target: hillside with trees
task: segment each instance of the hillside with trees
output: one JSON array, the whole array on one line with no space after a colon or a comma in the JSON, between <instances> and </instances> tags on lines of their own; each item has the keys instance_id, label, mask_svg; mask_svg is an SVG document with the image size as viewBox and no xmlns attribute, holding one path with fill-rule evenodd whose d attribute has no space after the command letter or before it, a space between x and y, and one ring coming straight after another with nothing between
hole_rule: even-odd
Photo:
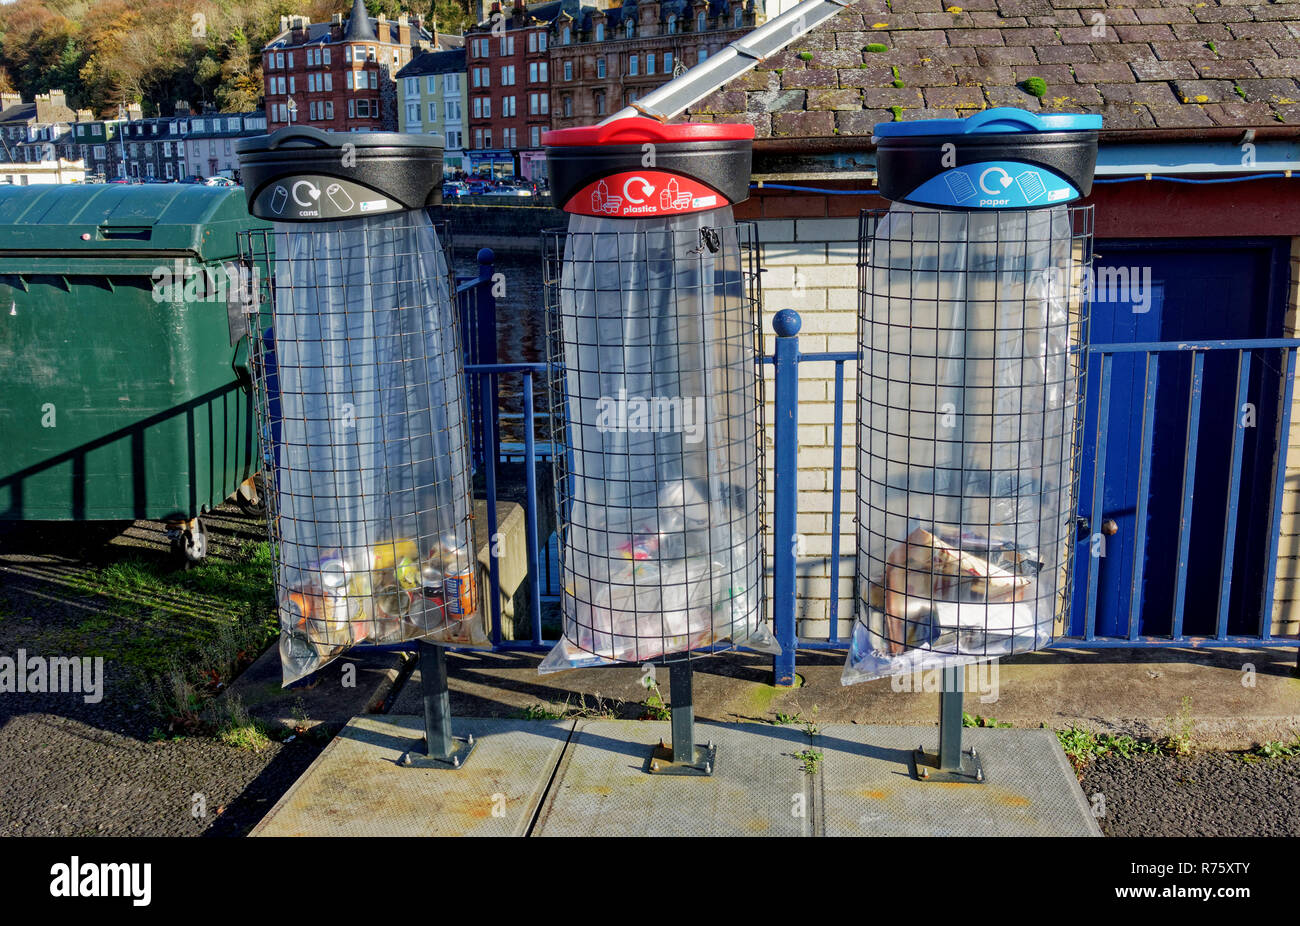
<instances>
[{"instance_id":1,"label":"hillside with trees","mask_svg":"<svg viewBox=\"0 0 1300 926\"><path fill-rule=\"evenodd\" d=\"M195 107L214 103L223 113L255 109L263 93L259 50L278 33L280 15L306 15L315 23L350 10L350 0L184 0L18 0L0 7L0 90L17 90L26 99L54 88L65 90L70 106L106 116L115 114L122 103L140 103L146 115L169 114L173 103L183 102ZM459 33L471 20L468 0L366 0L371 14L418 13L437 22L441 32Z\"/></svg>"}]
</instances>

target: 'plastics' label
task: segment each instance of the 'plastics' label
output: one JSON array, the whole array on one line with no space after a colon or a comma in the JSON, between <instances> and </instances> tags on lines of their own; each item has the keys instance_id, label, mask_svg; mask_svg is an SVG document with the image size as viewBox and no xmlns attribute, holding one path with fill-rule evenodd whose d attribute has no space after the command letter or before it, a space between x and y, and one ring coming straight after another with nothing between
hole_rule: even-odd
<instances>
[{"instance_id":1,"label":"'plastics' label","mask_svg":"<svg viewBox=\"0 0 1300 926\"><path fill-rule=\"evenodd\" d=\"M656 170L615 173L592 182L573 195L564 208L566 212L594 216L629 218L676 215L715 209L727 204L726 198L717 191L694 179Z\"/></svg>"}]
</instances>

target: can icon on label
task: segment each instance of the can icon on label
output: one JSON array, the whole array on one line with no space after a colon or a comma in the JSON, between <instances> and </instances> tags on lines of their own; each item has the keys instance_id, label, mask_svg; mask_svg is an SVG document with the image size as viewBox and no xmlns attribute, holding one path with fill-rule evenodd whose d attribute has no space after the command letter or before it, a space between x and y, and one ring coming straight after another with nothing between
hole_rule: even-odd
<instances>
[{"instance_id":1,"label":"can icon on label","mask_svg":"<svg viewBox=\"0 0 1300 926\"><path fill-rule=\"evenodd\" d=\"M342 212L348 212L352 210L355 204L353 200L346 190L339 183L331 183L326 190L326 194L334 205Z\"/></svg>"},{"instance_id":2,"label":"can icon on label","mask_svg":"<svg viewBox=\"0 0 1300 926\"><path fill-rule=\"evenodd\" d=\"M277 214L281 214L287 202L288 194L287 190L282 186L276 186L271 203L271 210Z\"/></svg>"}]
</instances>

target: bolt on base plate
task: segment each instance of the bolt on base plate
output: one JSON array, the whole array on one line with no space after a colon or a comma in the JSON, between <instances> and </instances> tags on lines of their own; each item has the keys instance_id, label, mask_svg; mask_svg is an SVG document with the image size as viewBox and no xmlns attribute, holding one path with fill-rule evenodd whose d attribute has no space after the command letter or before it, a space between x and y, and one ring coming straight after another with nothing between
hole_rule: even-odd
<instances>
[{"instance_id":1,"label":"bolt on base plate","mask_svg":"<svg viewBox=\"0 0 1300 926\"><path fill-rule=\"evenodd\" d=\"M398 763L401 767L408 768L454 770L464 767L476 745L475 738L471 735L466 737L453 737L452 749L447 756L431 756L426 753L412 749L404 753Z\"/></svg>"},{"instance_id":2,"label":"bolt on base plate","mask_svg":"<svg viewBox=\"0 0 1300 926\"><path fill-rule=\"evenodd\" d=\"M675 762L673 758L673 747L662 740L652 751L646 762L645 771L651 774L702 777L712 777L716 764L717 746L711 741L702 746L697 744L694 748L694 762Z\"/></svg>"},{"instance_id":3,"label":"bolt on base plate","mask_svg":"<svg viewBox=\"0 0 1300 926\"><path fill-rule=\"evenodd\" d=\"M940 769L939 753L926 751L924 747L919 747L911 753L911 774L917 781L930 782L981 784L985 782L982 764L974 748L962 751L960 755L960 769Z\"/></svg>"}]
</instances>

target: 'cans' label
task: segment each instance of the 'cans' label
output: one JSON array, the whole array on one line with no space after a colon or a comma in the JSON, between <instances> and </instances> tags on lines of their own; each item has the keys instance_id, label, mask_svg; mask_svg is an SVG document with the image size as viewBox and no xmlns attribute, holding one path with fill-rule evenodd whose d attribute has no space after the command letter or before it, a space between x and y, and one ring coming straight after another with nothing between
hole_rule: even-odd
<instances>
[{"instance_id":1,"label":"'cans' label","mask_svg":"<svg viewBox=\"0 0 1300 926\"><path fill-rule=\"evenodd\" d=\"M622 172L604 177L585 186L571 197L563 209L567 212L585 215L621 218L635 218L684 214L715 209L728 204L727 199L715 190L696 180L657 170L645 170L634 172Z\"/></svg>"}]
</instances>

